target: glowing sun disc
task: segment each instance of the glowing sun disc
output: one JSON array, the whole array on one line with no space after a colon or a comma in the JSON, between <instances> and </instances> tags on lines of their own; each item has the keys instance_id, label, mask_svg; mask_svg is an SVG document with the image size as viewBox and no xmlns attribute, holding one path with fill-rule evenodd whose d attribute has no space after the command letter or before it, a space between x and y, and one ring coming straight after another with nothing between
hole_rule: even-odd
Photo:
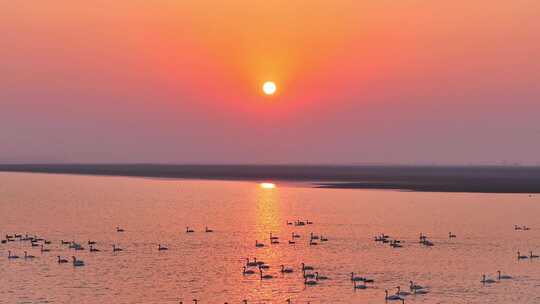
<instances>
[{"instance_id":1,"label":"glowing sun disc","mask_svg":"<svg viewBox=\"0 0 540 304\"><path fill-rule=\"evenodd\" d=\"M264 83L262 89L263 87L263 92L267 95L273 95L276 91L277 88L275 83L271 81L268 81Z\"/></svg>"}]
</instances>

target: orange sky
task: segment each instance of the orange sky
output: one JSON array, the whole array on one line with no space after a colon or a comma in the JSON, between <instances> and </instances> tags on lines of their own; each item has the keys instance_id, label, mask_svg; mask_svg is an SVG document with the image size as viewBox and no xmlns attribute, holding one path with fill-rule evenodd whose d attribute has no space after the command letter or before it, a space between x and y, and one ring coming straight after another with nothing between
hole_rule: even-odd
<instances>
[{"instance_id":1,"label":"orange sky","mask_svg":"<svg viewBox=\"0 0 540 304\"><path fill-rule=\"evenodd\" d=\"M22 158L49 158L68 161L121 161L125 146L141 152L128 161L220 162L318 162L342 160L346 162L482 162L486 151L493 151L499 143L495 138L466 150L448 153L446 145L474 144L491 136L491 130L497 129L527 147L531 153L517 153L509 149L484 160L495 163L504 159L534 163L540 147L526 139L539 129L531 113L539 110L540 48L539 1L459 1L254 1L250 0L212 1L93 1L89 3L63 0L49 1L5 1L0 4L0 62L3 72L0 76L0 101L4 109L2 131L9 149L0 159L10 160L22 150L43 151ZM260 87L265 80L274 80L278 86L278 93L271 97L262 96ZM428 156L412 148L396 153L394 145L408 142L431 151ZM140 141L132 132L160 148L138 147ZM50 136L60 147L39 141ZM301 153L306 147L315 152L307 157ZM92 145L87 146L79 141L88 137ZM190 146L186 152L184 144L171 144L175 139ZM445 148L431 150L434 143ZM227 147L232 141L238 150ZM222 153L207 152L222 149Z\"/></svg>"}]
</instances>

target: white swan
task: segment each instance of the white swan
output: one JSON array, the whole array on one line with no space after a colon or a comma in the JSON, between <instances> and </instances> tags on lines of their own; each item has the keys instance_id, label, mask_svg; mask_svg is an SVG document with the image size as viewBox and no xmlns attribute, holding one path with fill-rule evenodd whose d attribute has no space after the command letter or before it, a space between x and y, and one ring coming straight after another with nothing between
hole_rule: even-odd
<instances>
[{"instance_id":1,"label":"white swan","mask_svg":"<svg viewBox=\"0 0 540 304\"><path fill-rule=\"evenodd\" d=\"M385 300L391 300L389 301L397 300L401 300L403 299L399 296L394 294L395 295L390 295L389 296L388 291L389 290L385 289Z\"/></svg>"},{"instance_id":2,"label":"white swan","mask_svg":"<svg viewBox=\"0 0 540 304\"><path fill-rule=\"evenodd\" d=\"M422 288L425 288L420 285L414 284L414 282L412 281L410 281L410 290L424 289Z\"/></svg>"},{"instance_id":3,"label":"white swan","mask_svg":"<svg viewBox=\"0 0 540 304\"><path fill-rule=\"evenodd\" d=\"M284 273L292 273L293 271L293 269L291 268L286 267L283 265L281 265L281 272Z\"/></svg>"},{"instance_id":4,"label":"white swan","mask_svg":"<svg viewBox=\"0 0 540 304\"><path fill-rule=\"evenodd\" d=\"M362 284L358 284L357 281L353 281L354 285L353 284L354 289L367 289L367 287L364 282Z\"/></svg>"},{"instance_id":5,"label":"white swan","mask_svg":"<svg viewBox=\"0 0 540 304\"><path fill-rule=\"evenodd\" d=\"M512 277L508 275L502 275L500 270L497 271L498 275L498 280L505 279L512 279Z\"/></svg>"},{"instance_id":6,"label":"white swan","mask_svg":"<svg viewBox=\"0 0 540 304\"><path fill-rule=\"evenodd\" d=\"M8 259L17 259L20 257L16 255L12 255L10 250L9 252L8 250Z\"/></svg>"},{"instance_id":7,"label":"white swan","mask_svg":"<svg viewBox=\"0 0 540 304\"><path fill-rule=\"evenodd\" d=\"M485 273L483 276L482 274L482 280L480 282L484 284L487 284L496 283L496 281L492 279L486 278L486 277Z\"/></svg>"},{"instance_id":8,"label":"white swan","mask_svg":"<svg viewBox=\"0 0 540 304\"><path fill-rule=\"evenodd\" d=\"M351 272L351 281L364 281L364 279L365 278L361 277L354 276L354 272Z\"/></svg>"},{"instance_id":9,"label":"white swan","mask_svg":"<svg viewBox=\"0 0 540 304\"><path fill-rule=\"evenodd\" d=\"M75 256L72 257L73 261L73 266L78 267L86 265L83 263L85 262L81 260L77 260Z\"/></svg>"},{"instance_id":10,"label":"white swan","mask_svg":"<svg viewBox=\"0 0 540 304\"><path fill-rule=\"evenodd\" d=\"M263 275L263 273L261 269L260 271L260 278L261 280L266 279L271 279L274 277L271 275L267 275L269 274Z\"/></svg>"},{"instance_id":11,"label":"white swan","mask_svg":"<svg viewBox=\"0 0 540 304\"><path fill-rule=\"evenodd\" d=\"M397 288L397 290L396 295L401 296L407 296L411 294L410 292L405 291L401 291L401 290L400 286L395 287Z\"/></svg>"},{"instance_id":12,"label":"white swan","mask_svg":"<svg viewBox=\"0 0 540 304\"><path fill-rule=\"evenodd\" d=\"M246 266L258 266L256 259L255 257L255 259L252 263L249 259L250 258L246 258Z\"/></svg>"},{"instance_id":13,"label":"white swan","mask_svg":"<svg viewBox=\"0 0 540 304\"><path fill-rule=\"evenodd\" d=\"M162 244L158 244L158 251L162 251L167 250L169 249L165 246L160 245Z\"/></svg>"},{"instance_id":14,"label":"white swan","mask_svg":"<svg viewBox=\"0 0 540 304\"><path fill-rule=\"evenodd\" d=\"M303 274L304 278L315 278L315 274L311 273L305 273Z\"/></svg>"}]
</instances>

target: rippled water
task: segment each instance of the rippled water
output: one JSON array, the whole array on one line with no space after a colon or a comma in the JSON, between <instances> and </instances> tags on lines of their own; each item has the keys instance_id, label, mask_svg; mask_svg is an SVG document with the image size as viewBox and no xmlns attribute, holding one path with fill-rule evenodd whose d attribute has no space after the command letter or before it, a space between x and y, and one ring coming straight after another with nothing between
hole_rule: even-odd
<instances>
[{"instance_id":1,"label":"rippled water","mask_svg":"<svg viewBox=\"0 0 540 304\"><path fill-rule=\"evenodd\" d=\"M516 251L540 253L540 200L539 196L498 194L427 193L344 189L315 189L304 185L278 184L276 189L264 189L254 182L143 179L138 178L0 173L0 234L29 233L51 239L50 252L41 254L38 247L31 248L29 243L17 241L0 245L0 303L175 303L197 299L202 303L239 303L245 298L251 303L283 303L289 298L295 303L384 303L384 288L393 291L398 284L407 290L409 279L429 287L429 294L406 297L406 303L540 303L540 259L517 261ZM264 261L272 267L264 273L274 275L273 279L261 281L257 275L241 275L247 257ZM300 269L301 262L311 265L330 279L315 286L305 286ZM84 242L95 240L102 252L74 251L60 244L60 239ZM368 289L354 291L349 277L351 271L375 279ZM382 232L405 241L403 249L373 242L373 236ZM480 282L483 272L495 279L497 269L513 276L512 280L484 286ZM56 255L67 257L75 255L87 264L83 267L56 263ZM326 235L330 241L316 246L308 246L309 232ZM38 257L33 260L7 260L7 250L22 256L25 250ZM428 248L417 244L420 231L427 234L436 244ZM315 224L301 227L287 225L286 220L311 219ZM278 266L282 264L293 267L293 274L280 274ZM531 231L513 231L513 224L530 225ZM293 231L301 235L294 246L287 244ZM280 237L281 244L270 245L269 232ZM111 244L119 244L125 251L113 253ZM158 252L158 243L167 245L170 250ZM255 240L265 243L265 248L255 248ZM448 240L449 230L458 235L456 239ZM124 234L114 231L117 224L125 229ZM195 229L195 233L185 233L186 226ZM207 224L213 233L202 232Z\"/></svg>"}]
</instances>

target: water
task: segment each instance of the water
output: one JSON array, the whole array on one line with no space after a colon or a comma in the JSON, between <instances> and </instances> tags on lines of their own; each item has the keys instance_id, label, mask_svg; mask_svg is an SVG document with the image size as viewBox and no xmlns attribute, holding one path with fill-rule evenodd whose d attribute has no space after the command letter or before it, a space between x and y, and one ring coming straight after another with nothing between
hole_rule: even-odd
<instances>
[{"instance_id":1,"label":"water","mask_svg":"<svg viewBox=\"0 0 540 304\"><path fill-rule=\"evenodd\" d=\"M10 242L0 246L0 303L175 303L197 299L202 303L239 303L245 298L251 303L283 303L289 298L295 303L384 303L384 288L394 291L398 284L407 290L409 279L429 287L429 295L407 296L406 303L540 303L540 260L517 261L516 251L540 253L540 197L511 194L428 193L347 189L315 189L302 184L278 184L276 189L264 189L254 182L145 179L141 178L0 173L0 233L34 233L52 241L51 252L42 254L26 242ZM275 275L273 279L261 281L257 275L244 276L241 271L247 257L256 257L272 267L264 273ZM300 270L301 262L314 266L321 274L332 278L315 286L304 286ZM102 252L74 251L60 245L60 239L78 241L85 244L89 240L95 240ZM349 278L351 270L376 280L368 289L354 291ZM373 236L382 232L405 241L403 248L396 249L373 241ZM480 282L483 272L495 279L497 269L515 278L509 281L483 286ZM56 255L67 257L75 255L87 264L77 269L70 264L58 265ZM309 232L326 235L330 241L317 246L308 246ZM22 256L25 250L38 257L33 260L7 260L7 249ZM419 232L429 235L436 245L430 248L420 246L417 241ZM287 226L286 220L311 219L315 224L302 227ZM294 274L281 274L278 267L282 264L294 268ZM294 246L287 243L293 231L302 236ZM269 232L280 237L280 245L269 245ZM530 225L531 231L513 231L513 224ZM113 254L111 244L119 244L125 251ZM168 245L169 251L157 252L158 243ZM255 240L265 243L267 247L255 249ZM448 240L449 230L458 235L456 239ZM195 233L185 234L186 226L196 229ZM114 232L117 225L125 229L124 233ZM203 233L207 224L215 233Z\"/></svg>"}]
</instances>

